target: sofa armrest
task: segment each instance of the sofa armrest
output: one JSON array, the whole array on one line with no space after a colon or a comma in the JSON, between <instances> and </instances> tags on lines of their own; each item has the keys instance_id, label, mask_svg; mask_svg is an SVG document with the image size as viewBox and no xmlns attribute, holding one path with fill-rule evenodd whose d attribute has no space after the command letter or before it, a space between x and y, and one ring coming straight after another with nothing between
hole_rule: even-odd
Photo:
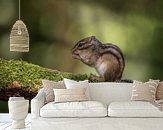
<instances>
[{"instance_id":1,"label":"sofa armrest","mask_svg":"<svg viewBox=\"0 0 163 130\"><path fill-rule=\"evenodd\" d=\"M37 95L36 94L36 98L35 96L31 101L31 115L32 119L38 118L40 115L40 110L43 105L44 107L45 101L45 95L43 87L42 89L40 89Z\"/></svg>"}]
</instances>

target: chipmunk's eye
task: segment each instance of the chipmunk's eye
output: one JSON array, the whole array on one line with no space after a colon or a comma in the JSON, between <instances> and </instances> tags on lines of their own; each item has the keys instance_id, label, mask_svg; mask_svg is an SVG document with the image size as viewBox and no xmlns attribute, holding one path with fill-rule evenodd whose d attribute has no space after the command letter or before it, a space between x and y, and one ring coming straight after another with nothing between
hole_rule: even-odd
<instances>
[{"instance_id":1,"label":"chipmunk's eye","mask_svg":"<svg viewBox=\"0 0 163 130\"><path fill-rule=\"evenodd\" d=\"M80 42L79 47L82 47L84 45L81 43Z\"/></svg>"}]
</instances>

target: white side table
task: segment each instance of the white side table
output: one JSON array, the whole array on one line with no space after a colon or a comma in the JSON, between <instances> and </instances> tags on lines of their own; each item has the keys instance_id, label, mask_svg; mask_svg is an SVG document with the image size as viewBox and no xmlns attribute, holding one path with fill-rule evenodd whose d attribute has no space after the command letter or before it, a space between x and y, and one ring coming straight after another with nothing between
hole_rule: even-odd
<instances>
[{"instance_id":1,"label":"white side table","mask_svg":"<svg viewBox=\"0 0 163 130\"><path fill-rule=\"evenodd\" d=\"M30 100L25 100L24 97L10 97L9 102L8 100L9 113L10 117L13 121L12 122L12 128L15 129L20 129L25 128L25 119L28 113L29 101Z\"/></svg>"}]
</instances>

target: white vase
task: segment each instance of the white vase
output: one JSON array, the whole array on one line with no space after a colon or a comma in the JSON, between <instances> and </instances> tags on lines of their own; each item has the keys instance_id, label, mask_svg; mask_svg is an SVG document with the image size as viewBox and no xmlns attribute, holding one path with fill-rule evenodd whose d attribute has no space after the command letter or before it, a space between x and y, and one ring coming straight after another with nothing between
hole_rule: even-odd
<instances>
[{"instance_id":1,"label":"white vase","mask_svg":"<svg viewBox=\"0 0 163 130\"><path fill-rule=\"evenodd\" d=\"M13 121L12 122L12 128L15 129L20 129L25 128L25 119L28 113L29 101L30 100L26 100L22 97L11 97L8 102L9 112L10 117Z\"/></svg>"}]
</instances>

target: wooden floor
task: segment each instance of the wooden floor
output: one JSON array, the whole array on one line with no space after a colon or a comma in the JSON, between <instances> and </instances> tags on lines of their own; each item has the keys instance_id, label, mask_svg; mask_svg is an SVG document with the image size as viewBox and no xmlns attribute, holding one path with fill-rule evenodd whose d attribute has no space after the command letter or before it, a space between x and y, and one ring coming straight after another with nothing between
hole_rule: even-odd
<instances>
[{"instance_id":1,"label":"wooden floor","mask_svg":"<svg viewBox=\"0 0 163 130\"><path fill-rule=\"evenodd\" d=\"M31 123L30 122L26 123L26 128L22 129L12 129L11 126L11 122L0 122L0 130L30 130L31 126Z\"/></svg>"},{"instance_id":2,"label":"wooden floor","mask_svg":"<svg viewBox=\"0 0 163 130\"><path fill-rule=\"evenodd\" d=\"M11 128L12 122L11 124L12 120L10 118L8 113L0 113L0 130L31 130L31 122L30 124L31 120L31 114L29 113L26 118L25 120L26 124L25 122L26 125L26 128L22 129L13 129Z\"/></svg>"}]
</instances>

